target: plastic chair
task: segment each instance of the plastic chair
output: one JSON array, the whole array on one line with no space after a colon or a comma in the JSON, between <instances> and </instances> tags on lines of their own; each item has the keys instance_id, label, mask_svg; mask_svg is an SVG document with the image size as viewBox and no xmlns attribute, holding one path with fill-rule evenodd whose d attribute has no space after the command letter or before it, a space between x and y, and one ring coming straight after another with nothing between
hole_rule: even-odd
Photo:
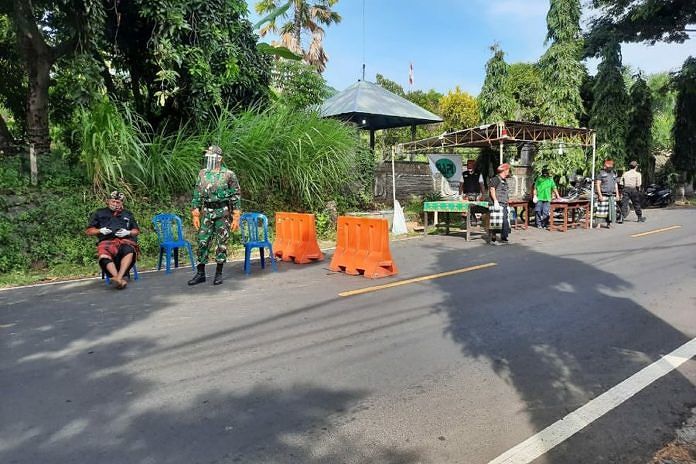
<instances>
[{"instance_id":1,"label":"plastic chair","mask_svg":"<svg viewBox=\"0 0 696 464\"><path fill-rule=\"evenodd\" d=\"M133 273L134 280L139 280L139 274L137 268L136 263L133 263L132 267L126 275L126 277L130 278L130 272L132 269ZM103 269L101 273L101 278L104 280L107 285L109 285L111 279L108 273L106 273Z\"/></svg>"},{"instance_id":2,"label":"plastic chair","mask_svg":"<svg viewBox=\"0 0 696 464\"><path fill-rule=\"evenodd\" d=\"M161 269L163 257L166 257L166 274L171 273L171 260L173 255L175 268L178 268L179 248L186 248L190 259L191 266L195 271L195 263L191 243L184 239L182 222L181 218L174 214L164 213L153 216L152 223L157 234L160 245L159 249L158 270Z\"/></svg>"},{"instance_id":3,"label":"plastic chair","mask_svg":"<svg viewBox=\"0 0 696 464\"><path fill-rule=\"evenodd\" d=\"M255 248L259 248L262 269L265 268L265 248L268 248L272 267L274 271L277 271L272 245L268 239L268 220L266 216L260 213L243 213L240 218L240 225L241 239L245 249L245 255L244 270L246 274L251 274L251 251Z\"/></svg>"}]
</instances>

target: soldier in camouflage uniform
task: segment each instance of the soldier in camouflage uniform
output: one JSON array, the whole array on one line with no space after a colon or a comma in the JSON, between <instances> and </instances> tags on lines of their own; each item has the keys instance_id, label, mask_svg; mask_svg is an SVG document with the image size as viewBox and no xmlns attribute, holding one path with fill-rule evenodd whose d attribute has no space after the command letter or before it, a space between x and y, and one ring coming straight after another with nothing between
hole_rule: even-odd
<instances>
[{"instance_id":1,"label":"soldier in camouflage uniform","mask_svg":"<svg viewBox=\"0 0 696 464\"><path fill-rule=\"evenodd\" d=\"M188 281L188 285L195 285L206 281L205 265L208 260L210 246L213 240L217 240L215 258L217 265L213 284L218 285L222 283L222 270L227 257L227 250L226 245L231 231L239 228L240 204L240 187L235 174L222 165L222 149L217 146L211 146L206 151L207 167L200 171L193 194L192 207L192 215L194 227L198 228L198 259L197 272L192 279Z\"/></svg>"}]
</instances>

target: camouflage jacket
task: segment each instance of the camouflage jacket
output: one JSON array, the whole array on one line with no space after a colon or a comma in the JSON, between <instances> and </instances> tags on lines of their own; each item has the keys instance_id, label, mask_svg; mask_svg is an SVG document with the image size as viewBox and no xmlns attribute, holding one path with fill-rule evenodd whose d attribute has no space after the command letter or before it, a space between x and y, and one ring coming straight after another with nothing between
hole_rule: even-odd
<instances>
[{"instance_id":1,"label":"camouflage jacket","mask_svg":"<svg viewBox=\"0 0 696 464\"><path fill-rule=\"evenodd\" d=\"M219 172L209 171L203 168L199 173L196 185L193 192L192 204L194 208L203 208L210 212L215 211L217 216L223 216L230 207L234 209L240 209L241 194L238 181L234 172L222 166Z\"/></svg>"}]
</instances>

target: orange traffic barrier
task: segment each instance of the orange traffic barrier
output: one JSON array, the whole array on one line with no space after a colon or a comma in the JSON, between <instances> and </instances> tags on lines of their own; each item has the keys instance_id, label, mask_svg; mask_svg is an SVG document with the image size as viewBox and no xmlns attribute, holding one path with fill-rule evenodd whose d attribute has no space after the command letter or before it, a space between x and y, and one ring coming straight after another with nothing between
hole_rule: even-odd
<instances>
[{"instance_id":1,"label":"orange traffic barrier","mask_svg":"<svg viewBox=\"0 0 696 464\"><path fill-rule=\"evenodd\" d=\"M337 272L344 272L350 275L362 275L368 278L377 278L390 276L398 273L397 267L393 261L389 246L388 220L373 218L362 218L346 216L338 216L336 249L330 264L330 270Z\"/></svg>"},{"instance_id":2,"label":"orange traffic barrier","mask_svg":"<svg viewBox=\"0 0 696 464\"><path fill-rule=\"evenodd\" d=\"M277 212L275 218L276 234L276 238L273 244L274 254L283 261L293 261L298 264L304 264L318 260L322 260L324 256L319 247L317 239L315 221L315 216L311 214Z\"/></svg>"}]
</instances>

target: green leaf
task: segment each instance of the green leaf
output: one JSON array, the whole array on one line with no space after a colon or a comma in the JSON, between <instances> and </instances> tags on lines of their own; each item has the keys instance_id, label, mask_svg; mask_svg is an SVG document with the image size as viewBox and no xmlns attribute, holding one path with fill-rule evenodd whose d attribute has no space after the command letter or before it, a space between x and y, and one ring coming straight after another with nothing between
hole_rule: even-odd
<instances>
[{"instance_id":1,"label":"green leaf","mask_svg":"<svg viewBox=\"0 0 696 464\"><path fill-rule=\"evenodd\" d=\"M292 0L288 0L288 2L272 11L269 14L254 25L254 30L259 28L266 23L272 22L279 16L285 14L292 4Z\"/></svg>"},{"instance_id":2,"label":"green leaf","mask_svg":"<svg viewBox=\"0 0 696 464\"><path fill-rule=\"evenodd\" d=\"M302 60L302 57L296 54L290 50L286 47L280 46L273 46L267 43L262 42L257 44L257 52L268 55L276 56L287 59L298 61Z\"/></svg>"}]
</instances>

